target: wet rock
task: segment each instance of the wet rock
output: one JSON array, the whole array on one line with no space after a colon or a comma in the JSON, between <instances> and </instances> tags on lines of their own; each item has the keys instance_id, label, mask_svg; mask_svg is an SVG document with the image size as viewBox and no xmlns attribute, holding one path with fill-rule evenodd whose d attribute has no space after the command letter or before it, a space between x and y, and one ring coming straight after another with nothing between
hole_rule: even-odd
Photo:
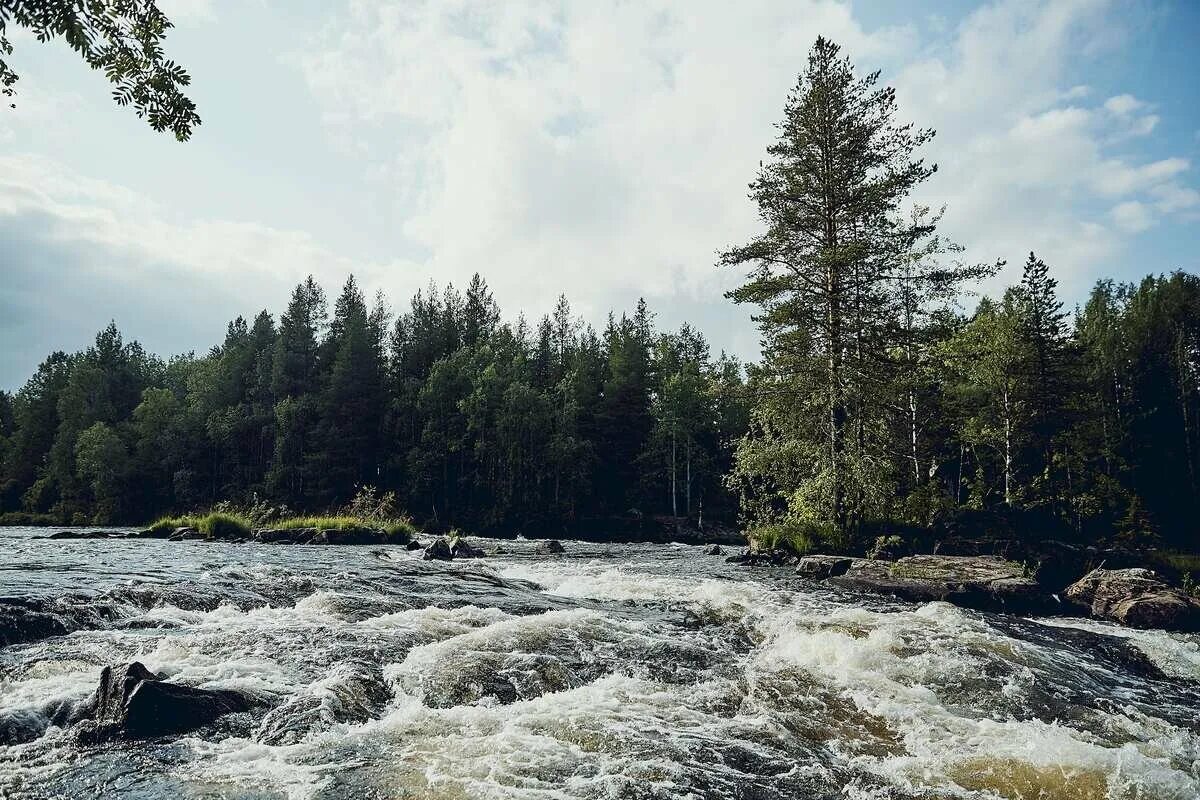
<instances>
[{"instance_id":1,"label":"wet rock","mask_svg":"<svg viewBox=\"0 0 1200 800\"><path fill-rule=\"evenodd\" d=\"M175 529L173 533L167 538L170 541L197 540L205 538L197 529L190 527L180 527Z\"/></svg>"},{"instance_id":2,"label":"wet rock","mask_svg":"<svg viewBox=\"0 0 1200 800\"><path fill-rule=\"evenodd\" d=\"M38 640L67 633L70 629L61 616L44 609L40 603L19 598L0 598L0 647L23 642Z\"/></svg>"},{"instance_id":3,"label":"wet rock","mask_svg":"<svg viewBox=\"0 0 1200 800\"><path fill-rule=\"evenodd\" d=\"M450 545L442 538L438 538L425 548L423 555L423 560L451 560L454 558Z\"/></svg>"},{"instance_id":4,"label":"wet rock","mask_svg":"<svg viewBox=\"0 0 1200 800\"><path fill-rule=\"evenodd\" d=\"M797 574L816 579L823 579L842 575L849 571L854 560L848 557L829 555L812 555L799 558L796 570Z\"/></svg>"},{"instance_id":5,"label":"wet rock","mask_svg":"<svg viewBox=\"0 0 1200 800\"><path fill-rule=\"evenodd\" d=\"M799 561L799 556L789 550L784 549L762 550L750 548L741 553L727 558L726 562L750 566L780 566L797 565Z\"/></svg>"},{"instance_id":6,"label":"wet rock","mask_svg":"<svg viewBox=\"0 0 1200 800\"><path fill-rule=\"evenodd\" d=\"M1028 575L1022 565L996 558L964 556L918 555L903 558L895 562L867 559L854 560L846 573L829 578L830 582L843 587L891 595L914 602L945 601L967 608L1014 613L1033 613L1057 610L1057 602Z\"/></svg>"},{"instance_id":7,"label":"wet rock","mask_svg":"<svg viewBox=\"0 0 1200 800\"><path fill-rule=\"evenodd\" d=\"M1097 568L1066 589L1065 596L1071 602L1085 609L1094 617L1137 628L1190 632L1200 631L1200 600L1168 585L1152 570L1137 568L1114 570Z\"/></svg>"},{"instance_id":8,"label":"wet rock","mask_svg":"<svg viewBox=\"0 0 1200 800\"><path fill-rule=\"evenodd\" d=\"M187 732L204 726L226 714L250 710L256 703L253 698L237 691L201 689L167 682L161 676L151 672L139 661L120 666L106 666L101 673L99 685L93 696L74 711L72 721L80 720L77 732L80 741L92 743L121 738L135 739Z\"/></svg>"},{"instance_id":9,"label":"wet rock","mask_svg":"<svg viewBox=\"0 0 1200 800\"><path fill-rule=\"evenodd\" d=\"M486 554L482 550L473 546L463 539L460 538L455 540L450 548L452 558L483 558Z\"/></svg>"},{"instance_id":10,"label":"wet rock","mask_svg":"<svg viewBox=\"0 0 1200 800\"><path fill-rule=\"evenodd\" d=\"M147 528L132 534L130 538L168 539L174 533L164 528Z\"/></svg>"},{"instance_id":11,"label":"wet rock","mask_svg":"<svg viewBox=\"0 0 1200 800\"><path fill-rule=\"evenodd\" d=\"M424 549L425 545L424 545L418 540L414 539L409 541L406 545L406 550L411 551L419 550Z\"/></svg>"},{"instance_id":12,"label":"wet rock","mask_svg":"<svg viewBox=\"0 0 1200 800\"><path fill-rule=\"evenodd\" d=\"M565 552L563 545L557 540L550 539L540 542L537 549L538 554L561 554Z\"/></svg>"},{"instance_id":13,"label":"wet rock","mask_svg":"<svg viewBox=\"0 0 1200 800\"><path fill-rule=\"evenodd\" d=\"M717 556L722 555L724 551L723 551L719 545L713 544L705 549L704 554L710 556Z\"/></svg>"},{"instance_id":14,"label":"wet rock","mask_svg":"<svg viewBox=\"0 0 1200 800\"><path fill-rule=\"evenodd\" d=\"M327 678L313 685L309 690L267 713L254 736L257 741L273 746L295 744L310 733L325 730L336 724L365 722L380 714L392 696L380 672L361 662L347 662L334 667Z\"/></svg>"},{"instance_id":15,"label":"wet rock","mask_svg":"<svg viewBox=\"0 0 1200 800\"><path fill-rule=\"evenodd\" d=\"M492 555L502 555L508 552L506 548L502 545L497 545L492 551Z\"/></svg>"}]
</instances>

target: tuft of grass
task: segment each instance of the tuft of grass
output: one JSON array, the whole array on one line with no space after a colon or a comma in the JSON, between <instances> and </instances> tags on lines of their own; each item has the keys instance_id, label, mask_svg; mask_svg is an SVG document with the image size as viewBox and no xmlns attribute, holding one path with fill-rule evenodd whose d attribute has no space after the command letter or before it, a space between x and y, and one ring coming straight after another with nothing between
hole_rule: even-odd
<instances>
[{"instance_id":1,"label":"tuft of grass","mask_svg":"<svg viewBox=\"0 0 1200 800\"><path fill-rule=\"evenodd\" d=\"M195 527L207 538L244 538L249 536L251 531L251 523L243 517L229 513L211 512L195 520Z\"/></svg>"},{"instance_id":2,"label":"tuft of grass","mask_svg":"<svg viewBox=\"0 0 1200 800\"><path fill-rule=\"evenodd\" d=\"M815 522L791 520L768 524L748 531L747 535L753 549L763 551L784 550L800 555L816 552L838 553L845 550L845 543L832 526Z\"/></svg>"}]
</instances>

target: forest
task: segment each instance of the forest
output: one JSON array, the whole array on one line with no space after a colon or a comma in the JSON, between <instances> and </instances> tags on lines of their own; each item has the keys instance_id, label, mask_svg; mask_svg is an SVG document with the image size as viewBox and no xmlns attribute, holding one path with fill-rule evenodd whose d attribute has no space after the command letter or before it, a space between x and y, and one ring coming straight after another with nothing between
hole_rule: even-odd
<instances>
[{"instance_id":1,"label":"forest","mask_svg":"<svg viewBox=\"0 0 1200 800\"><path fill-rule=\"evenodd\" d=\"M1151 275L1134 284L1101 279L1079 306L1066 307L1051 265L1030 252L1014 285L987 297L978 291L1005 263L964 263L961 249L938 232L941 213L911 202L911 193L937 172L916 154L935 132L896 122L896 93L854 70L835 44L818 38L749 192L764 227L754 239L720 253L718 269L738 270L746 279L728 298L751 306L761 334L762 360L749 364L718 353L693 326L660 332L645 301L597 329L573 314L566 298L536 324L505 318L479 274L464 289L431 284L395 314L382 294L368 300L351 276L332 304L311 276L298 285L278 319L266 311L229 323L225 339L204 354L157 358L109 324L82 353L53 352L15 394L0 392L0 511L9 522L140 523L161 513L271 502L295 511L337 510L364 487L388 493L420 524L483 533L602 531L615 520L663 516L694 526L732 524L760 539L805 549L852 549L880 534L911 536L972 521L1018 535L1082 541L1119 540L1194 550L1200 432L1200 280L1184 271Z\"/></svg>"}]
</instances>

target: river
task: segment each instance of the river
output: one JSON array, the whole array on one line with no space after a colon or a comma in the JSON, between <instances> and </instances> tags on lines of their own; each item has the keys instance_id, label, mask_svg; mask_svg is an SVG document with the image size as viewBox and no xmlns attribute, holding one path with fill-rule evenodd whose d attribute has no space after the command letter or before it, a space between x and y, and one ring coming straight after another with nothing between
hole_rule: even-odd
<instances>
[{"instance_id":1,"label":"river","mask_svg":"<svg viewBox=\"0 0 1200 800\"><path fill-rule=\"evenodd\" d=\"M180 683L247 691L265 704L183 736L85 747L67 730L49 726L27 741L0 747L0 798L647 798L987 798L1191 800L1200 796L1200 637L1129 630L1079 619L1034 620L962 610L943 603L917 605L843 592L775 568L743 568L691 546L566 542L564 555L538 555L536 542L471 540L506 552L475 561L427 562L399 547L282 546L146 540L43 540L44 530L0 528L0 595L51 611L72 632L0 648L0 718L33 724L55 704L85 699L94 689L102 666L136 660Z\"/></svg>"}]
</instances>

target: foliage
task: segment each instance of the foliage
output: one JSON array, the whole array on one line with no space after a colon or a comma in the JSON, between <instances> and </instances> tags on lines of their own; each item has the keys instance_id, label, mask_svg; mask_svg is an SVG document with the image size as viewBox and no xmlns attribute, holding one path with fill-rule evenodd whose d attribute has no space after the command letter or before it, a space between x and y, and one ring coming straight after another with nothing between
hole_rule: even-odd
<instances>
[{"instance_id":1,"label":"foliage","mask_svg":"<svg viewBox=\"0 0 1200 800\"><path fill-rule=\"evenodd\" d=\"M698 522L735 519L734 499L720 481L746 422L741 364L723 354L713 359L702 336L692 327L660 334L645 303L597 332L574 316L565 297L533 330L523 319L505 324L484 279L475 275L464 294L453 287L421 289L404 312L393 316L383 296L368 303L351 277L329 310L323 289L310 277L297 286L278 322L267 312L228 323L224 340L205 354L161 361L108 326L82 354L53 354L19 393L0 397L0 509L133 522L165 512L205 508L237 515L262 528L311 513L362 520L370 526L407 534L415 524L507 533L534 525L561 528L614 515L679 513Z\"/></svg>"},{"instance_id":2,"label":"foliage","mask_svg":"<svg viewBox=\"0 0 1200 800\"><path fill-rule=\"evenodd\" d=\"M847 542L844 536L830 523L796 520L786 520L761 525L751 529L746 533L753 549L761 551L785 550L798 555L814 552L831 553L846 552Z\"/></svg>"},{"instance_id":3,"label":"foliage","mask_svg":"<svg viewBox=\"0 0 1200 800\"><path fill-rule=\"evenodd\" d=\"M250 520L240 515L226 512L212 511L199 514L161 517L146 528L160 535L182 527L194 528L207 538L248 538L253 527Z\"/></svg>"},{"instance_id":4,"label":"foliage","mask_svg":"<svg viewBox=\"0 0 1200 800\"><path fill-rule=\"evenodd\" d=\"M187 140L200 121L193 102L182 93L192 80L185 70L166 57L162 49L162 41L172 24L152 0L0 0L0 56L11 56L13 51L8 31L9 23L27 29L40 43L61 37L92 69L101 70L113 85L112 97L119 106L132 106L139 118L145 118L155 131L170 130L180 142ZM5 58L0 58L0 92L11 98L18 76Z\"/></svg>"}]
</instances>

